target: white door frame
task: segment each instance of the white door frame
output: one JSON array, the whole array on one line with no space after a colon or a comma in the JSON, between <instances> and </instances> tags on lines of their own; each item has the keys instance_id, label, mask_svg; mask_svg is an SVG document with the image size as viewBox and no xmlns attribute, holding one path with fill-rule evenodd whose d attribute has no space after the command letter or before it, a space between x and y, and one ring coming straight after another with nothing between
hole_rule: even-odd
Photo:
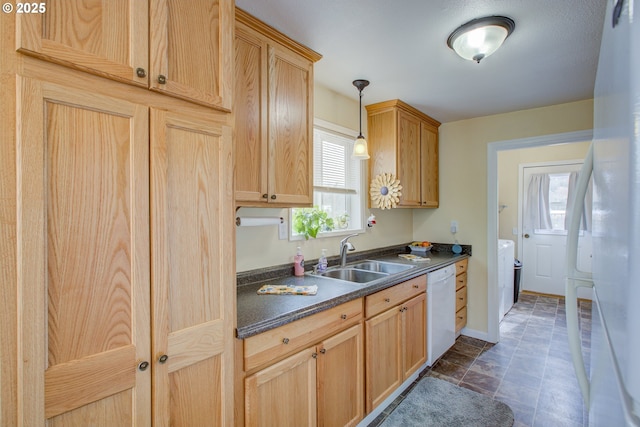
<instances>
[{"instance_id":1,"label":"white door frame","mask_svg":"<svg viewBox=\"0 0 640 427\"><path fill-rule=\"evenodd\" d=\"M535 137L491 142L487 146L487 289L487 323L488 327L487 336L487 341L495 343L500 340L499 327L499 298L497 274L498 216L498 151L546 146L589 141L593 140L593 129L588 130L547 135Z\"/></svg>"}]
</instances>

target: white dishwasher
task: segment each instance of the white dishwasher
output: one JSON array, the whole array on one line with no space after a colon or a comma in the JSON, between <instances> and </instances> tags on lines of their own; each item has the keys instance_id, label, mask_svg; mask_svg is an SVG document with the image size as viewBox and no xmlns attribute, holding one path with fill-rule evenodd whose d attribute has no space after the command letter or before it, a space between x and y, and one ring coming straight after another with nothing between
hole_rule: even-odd
<instances>
[{"instance_id":1,"label":"white dishwasher","mask_svg":"<svg viewBox=\"0 0 640 427\"><path fill-rule=\"evenodd\" d=\"M436 270L427 274L427 340L428 358L427 365L432 366L455 342L455 302L456 286L455 275L456 269L454 264L440 269Z\"/></svg>"}]
</instances>

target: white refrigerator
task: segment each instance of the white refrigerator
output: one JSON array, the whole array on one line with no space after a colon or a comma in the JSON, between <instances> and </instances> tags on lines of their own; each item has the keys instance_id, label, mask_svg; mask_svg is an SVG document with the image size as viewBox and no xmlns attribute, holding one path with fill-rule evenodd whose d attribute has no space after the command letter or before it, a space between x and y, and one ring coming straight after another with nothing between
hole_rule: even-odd
<instances>
[{"instance_id":1,"label":"white refrigerator","mask_svg":"<svg viewBox=\"0 0 640 427\"><path fill-rule=\"evenodd\" d=\"M594 96L594 138L580 175L578 191L585 195L589 174L593 180L592 232L593 242L593 254L592 275L576 270L576 245L583 197L576 195L567 246L567 277L566 290L567 324L575 369L589 414L589 425L594 426L640 426L640 22L640 0L605 0L607 4ZM586 367L580 349L577 313L575 306L576 286L593 287L593 303L590 359Z\"/></svg>"}]
</instances>

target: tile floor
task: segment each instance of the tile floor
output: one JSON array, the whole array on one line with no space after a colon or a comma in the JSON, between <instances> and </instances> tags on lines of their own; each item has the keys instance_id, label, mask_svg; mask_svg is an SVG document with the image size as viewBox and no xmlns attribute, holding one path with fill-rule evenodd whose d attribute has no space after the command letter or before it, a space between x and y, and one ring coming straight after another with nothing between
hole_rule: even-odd
<instances>
[{"instance_id":1,"label":"tile floor","mask_svg":"<svg viewBox=\"0 0 640 427\"><path fill-rule=\"evenodd\" d=\"M529 294L521 294L518 301L500 324L501 341L495 344L463 336L459 337L454 346L438 360L434 366L423 371L420 376L428 375L443 379L507 403L513 410L515 417L514 427L580 427L589 425L568 349L564 298ZM590 348L591 316L591 301L580 301L579 306L580 324L584 357L588 364ZM410 387L404 394L396 399L369 427L377 427L410 390Z\"/></svg>"}]
</instances>

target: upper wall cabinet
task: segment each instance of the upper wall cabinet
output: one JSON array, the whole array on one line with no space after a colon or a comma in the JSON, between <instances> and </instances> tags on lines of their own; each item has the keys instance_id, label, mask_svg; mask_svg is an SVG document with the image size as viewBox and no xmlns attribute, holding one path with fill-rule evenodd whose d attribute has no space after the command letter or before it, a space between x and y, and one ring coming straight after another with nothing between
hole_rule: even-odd
<instances>
[{"instance_id":1,"label":"upper wall cabinet","mask_svg":"<svg viewBox=\"0 0 640 427\"><path fill-rule=\"evenodd\" d=\"M17 47L20 52L112 79L145 87L196 103L229 111L232 106L233 38L234 0L189 0L188 5L178 0L153 0L149 1L127 0L97 0L89 2L80 2L76 0L61 0L47 3L45 13L17 14Z\"/></svg>"},{"instance_id":2,"label":"upper wall cabinet","mask_svg":"<svg viewBox=\"0 0 640 427\"><path fill-rule=\"evenodd\" d=\"M366 106L368 114L368 141L371 158L369 162L369 175L371 179L382 173L393 173L400 181L402 192L398 207L414 207L435 208L439 207L438 180L438 128L440 123L400 100L392 100Z\"/></svg>"},{"instance_id":3,"label":"upper wall cabinet","mask_svg":"<svg viewBox=\"0 0 640 427\"><path fill-rule=\"evenodd\" d=\"M236 8L234 113L235 121L235 196L237 206L310 206L313 202L313 64L321 58L319 54L292 40L243 11Z\"/></svg>"}]
</instances>

